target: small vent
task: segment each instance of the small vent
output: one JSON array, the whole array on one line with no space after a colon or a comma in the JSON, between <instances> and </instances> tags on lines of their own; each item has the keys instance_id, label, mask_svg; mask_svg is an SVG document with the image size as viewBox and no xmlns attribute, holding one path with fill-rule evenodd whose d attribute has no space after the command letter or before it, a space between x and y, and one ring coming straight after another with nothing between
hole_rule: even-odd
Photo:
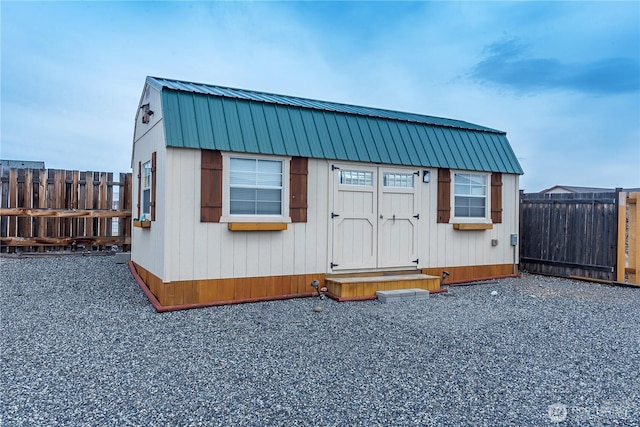
<instances>
[{"instance_id":1,"label":"small vent","mask_svg":"<svg viewBox=\"0 0 640 427\"><path fill-rule=\"evenodd\" d=\"M147 124L150 122L150 118L154 113L150 108L149 104L148 103L143 105L139 108L142 110L142 123Z\"/></svg>"}]
</instances>

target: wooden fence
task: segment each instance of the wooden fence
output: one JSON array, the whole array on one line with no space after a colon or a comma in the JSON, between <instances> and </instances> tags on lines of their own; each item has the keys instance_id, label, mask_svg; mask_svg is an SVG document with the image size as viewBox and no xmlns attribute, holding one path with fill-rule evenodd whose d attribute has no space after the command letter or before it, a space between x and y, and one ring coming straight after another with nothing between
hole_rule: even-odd
<instances>
[{"instance_id":1,"label":"wooden fence","mask_svg":"<svg viewBox=\"0 0 640 427\"><path fill-rule=\"evenodd\" d=\"M0 238L1 252L33 252L72 250L82 247L86 250L104 250L108 247L118 246L123 250L130 250L131 237L131 174L120 173L118 182L113 182L113 173L101 172L86 172L50 169L12 169L3 169L1 180ZM119 188L117 204L114 204L114 187ZM118 228L114 227L113 221L118 221Z\"/></svg>"},{"instance_id":2,"label":"wooden fence","mask_svg":"<svg viewBox=\"0 0 640 427\"><path fill-rule=\"evenodd\" d=\"M638 266L638 211L636 202L640 193L627 193L620 190L608 193L554 194L520 194L520 269L531 272L566 277L575 277L597 281L639 283L636 273Z\"/></svg>"}]
</instances>

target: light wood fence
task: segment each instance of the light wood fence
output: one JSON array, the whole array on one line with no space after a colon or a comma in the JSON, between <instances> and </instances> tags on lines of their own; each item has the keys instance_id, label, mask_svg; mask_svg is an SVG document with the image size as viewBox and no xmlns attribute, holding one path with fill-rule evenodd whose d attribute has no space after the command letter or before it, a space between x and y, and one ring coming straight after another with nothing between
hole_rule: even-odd
<instances>
[{"instance_id":1,"label":"light wood fence","mask_svg":"<svg viewBox=\"0 0 640 427\"><path fill-rule=\"evenodd\" d=\"M117 245L123 250L130 250L131 238L131 174L119 173L119 181L113 181L113 173L71 170L45 169L12 169L3 169L1 180L2 188L0 214L0 247L2 252L35 252L73 250L80 248L87 250L104 250ZM114 204L114 188L118 188L117 197ZM117 228L113 223L117 220Z\"/></svg>"}]
</instances>

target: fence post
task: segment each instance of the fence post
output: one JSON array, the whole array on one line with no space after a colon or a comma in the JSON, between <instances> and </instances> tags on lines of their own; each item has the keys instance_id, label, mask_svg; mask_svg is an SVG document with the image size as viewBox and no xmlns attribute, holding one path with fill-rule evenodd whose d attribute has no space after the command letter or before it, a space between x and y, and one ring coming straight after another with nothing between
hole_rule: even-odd
<instances>
[{"instance_id":1,"label":"fence post","mask_svg":"<svg viewBox=\"0 0 640 427\"><path fill-rule=\"evenodd\" d=\"M628 254L629 264L627 272L628 272L629 283L640 285L640 239L638 235L638 232L640 228L640 203L638 203L640 198L640 192L628 193L629 216L628 221Z\"/></svg>"},{"instance_id":2,"label":"fence post","mask_svg":"<svg viewBox=\"0 0 640 427\"><path fill-rule=\"evenodd\" d=\"M627 234L626 227L626 199L627 195L626 192L622 192L618 187L616 190L617 200L617 251L616 274L616 281L621 282L625 282L625 272L626 264L625 260L626 256L626 250L625 239Z\"/></svg>"}]
</instances>

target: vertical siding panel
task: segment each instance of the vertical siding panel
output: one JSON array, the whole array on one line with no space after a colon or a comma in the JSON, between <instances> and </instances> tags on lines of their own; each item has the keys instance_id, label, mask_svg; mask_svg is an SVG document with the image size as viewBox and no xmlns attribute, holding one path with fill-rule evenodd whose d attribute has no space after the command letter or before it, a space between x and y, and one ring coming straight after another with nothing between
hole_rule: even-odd
<instances>
[{"instance_id":1,"label":"vertical siding panel","mask_svg":"<svg viewBox=\"0 0 640 427\"><path fill-rule=\"evenodd\" d=\"M186 166L193 168L184 172L190 176L192 196L190 200L185 201L184 208L187 212L188 219L193 225L193 230L191 235L191 239L193 248L193 259L194 265L192 278L197 279L202 279L220 276L209 276L210 263L212 264L219 262L219 258L212 257L209 251L209 239L207 239L209 230L215 227L206 227L211 224L201 224L201 213L199 200L201 193L201 155L200 150L189 150Z\"/></svg>"},{"instance_id":2,"label":"vertical siding panel","mask_svg":"<svg viewBox=\"0 0 640 427\"><path fill-rule=\"evenodd\" d=\"M328 262L327 255L329 247L329 233L331 232L329 222L329 213L330 207L329 198L329 194L332 190L329 184L330 174L330 169L327 162L319 161L315 161L314 178L316 187L313 212L314 217L313 224L317 225L311 228L315 233L315 240L317 247L317 255L315 259L316 263L314 271L326 273Z\"/></svg>"},{"instance_id":3,"label":"vertical siding panel","mask_svg":"<svg viewBox=\"0 0 640 427\"><path fill-rule=\"evenodd\" d=\"M180 231L179 226L181 219L181 210L179 206L181 189L181 180L177 149L169 149L167 159L167 175L172 178L167 178L167 182L169 190L165 194L167 211L170 212L167 216L166 223L166 232L168 236L166 248L167 264L168 268L166 281L175 281L180 279L180 255L179 251Z\"/></svg>"},{"instance_id":4,"label":"vertical siding panel","mask_svg":"<svg viewBox=\"0 0 640 427\"><path fill-rule=\"evenodd\" d=\"M294 266L295 248L294 244L295 240L295 232L297 227L304 226L304 224L291 224L290 228L283 232L283 240L284 254L282 261L283 262L282 267L285 274L293 274L294 270Z\"/></svg>"},{"instance_id":5,"label":"vertical siding panel","mask_svg":"<svg viewBox=\"0 0 640 427\"><path fill-rule=\"evenodd\" d=\"M220 248L219 256L220 260L220 277L233 277L236 270L236 263L234 259L234 254L236 253L235 244L236 239L234 238L233 233L224 228L221 224L214 228L219 231L215 234L220 238L219 248Z\"/></svg>"},{"instance_id":6,"label":"vertical siding panel","mask_svg":"<svg viewBox=\"0 0 640 427\"><path fill-rule=\"evenodd\" d=\"M235 279L233 282L235 286L235 299L246 299L251 298L251 283L249 279L243 278Z\"/></svg>"},{"instance_id":7,"label":"vertical siding panel","mask_svg":"<svg viewBox=\"0 0 640 427\"><path fill-rule=\"evenodd\" d=\"M181 149L176 151L179 164L179 173L181 181L178 205L180 218L178 223L169 225L180 230L179 238L180 266L180 276L181 280L193 279L194 275L195 262L194 243L196 239L195 230L195 224L198 218L197 211L194 207L194 202L196 200L195 189L195 177L196 163L193 155L190 155L197 150L187 150Z\"/></svg>"},{"instance_id":8,"label":"vertical siding panel","mask_svg":"<svg viewBox=\"0 0 640 427\"><path fill-rule=\"evenodd\" d=\"M232 232L233 244L233 277L246 277L247 275L246 262L250 255L247 246L247 233L243 232Z\"/></svg>"},{"instance_id":9,"label":"vertical siding panel","mask_svg":"<svg viewBox=\"0 0 640 427\"><path fill-rule=\"evenodd\" d=\"M266 294L267 283L272 279L270 278L259 277L261 278L256 278L246 279L250 284L250 298L265 298Z\"/></svg>"},{"instance_id":10,"label":"vertical siding panel","mask_svg":"<svg viewBox=\"0 0 640 427\"><path fill-rule=\"evenodd\" d=\"M235 288L235 284L233 279L225 279L217 283L218 287L217 291L218 299L221 301L228 301L234 299Z\"/></svg>"},{"instance_id":11,"label":"vertical siding panel","mask_svg":"<svg viewBox=\"0 0 640 427\"><path fill-rule=\"evenodd\" d=\"M322 242L327 240L327 235L324 231L326 227L327 217L322 217L323 222L321 222L318 211L319 205L318 201L319 193L318 165L319 161L309 161L309 177L308 220L308 224L305 228L306 239L313 243L308 246L306 256L306 271L313 272L317 272L324 271L321 266L326 252L323 252L323 247ZM325 208L327 204L322 204Z\"/></svg>"},{"instance_id":12,"label":"vertical siding panel","mask_svg":"<svg viewBox=\"0 0 640 427\"><path fill-rule=\"evenodd\" d=\"M283 241L283 237L285 233L290 232L287 230L283 232L278 232L272 233L271 239L267 243L269 246L270 262L271 274L278 275L284 274L283 269L283 262L284 258L289 254L284 253ZM294 225L291 223L290 227Z\"/></svg>"},{"instance_id":13,"label":"vertical siding panel","mask_svg":"<svg viewBox=\"0 0 640 427\"><path fill-rule=\"evenodd\" d=\"M221 273L221 263L223 256L223 252L221 245L222 240L221 235L222 227L218 224L206 226L202 223L199 229L205 228L204 232L199 231L195 232L199 235L206 236L206 242L203 243L206 245L206 276L203 278L216 278L223 277Z\"/></svg>"},{"instance_id":14,"label":"vertical siding panel","mask_svg":"<svg viewBox=\"0 0 640 427\"><path fill-rule=\"evenodd\" d=\"M271 251L271 243L272 239L277 239L277 235L281 232L275 231L277 232L265 232L251 233L257 242L258 255L256 264L258 265L258 270L255 276L270 276L274 274L272 270L272 260L277 259L277 254L273 254Z\"/></svg>"},{"instance_id":15,"label":"vertical siding panel","mask_svg":"<svg viewBox=\"0 0 640 427\"><path fill-rule=\"evenodd\" d=\"M295 251L293 255L294 259L294 274L305 274L306 255L308 247L308 245L314 244L314 242L307 241L305 232L307 227L307 224L299 224L294 230L294 243Z\"/></svg>"},{"instance_id":16,"label":"vertical siding panel","mask_svg":"<svg viewBox=\"0 0 640 427\"><path fill-rule=\"evenodd\" d=\"M241 232L246 235L244 256L246 257L244 277L255 277L260 276L261 267L260 252L260 233L250 232Z\"/></svg>"}]
</instances>

